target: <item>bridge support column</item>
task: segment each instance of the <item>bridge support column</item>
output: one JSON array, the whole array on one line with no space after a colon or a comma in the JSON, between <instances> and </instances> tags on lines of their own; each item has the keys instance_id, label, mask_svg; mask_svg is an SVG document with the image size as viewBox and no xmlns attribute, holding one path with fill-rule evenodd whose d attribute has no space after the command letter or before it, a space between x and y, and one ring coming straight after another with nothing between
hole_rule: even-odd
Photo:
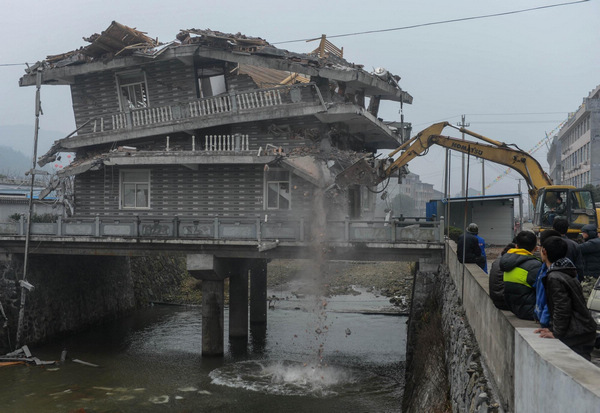
<instances>
[{"instance_id":1,"label":"bridge support column","mask_svg":"<svg viewBox=\"0 0 600 413\"><path fill-rule=\"evenodd\" d=\"M229 337L239 339L248 339L248 275L249 269L246 260L241 260L240 265L233 269L230 277L229 292Z\"/></svg>"},{"instance_id":2,"label":"bridge support column","mask_svg":"<svg viewBox=\"0 0 600 413\"><path fill-rule=\"evenodd\" d=\"M187 268L189 273L194 277L202 280L202 356L222 356L224 353L224 279L229 275L228 266L225 260L209 254L191 254L187 256Z\"/></svg>"},{"instance_id":3,"label":"bridge support column","mask_svg":"<svg viewBox=\"0 0 600 413\"><path fill-rule=\"evenodd\" d=\"M224 280L214 280L202 279L202 356L222 356L224 353Z\"/></svg>"},{"instance_id":4,"label":"bridge support column","mask_svg":"<svg viewBox=\"0 0 600 413\"><path fill-rule=\"evenodd\" d=\"M250 283L250 324L266 324L267 320L267 260L263 259L255 259L252 263L250 272L251 276Z\"/></svg>"}]
</instances>

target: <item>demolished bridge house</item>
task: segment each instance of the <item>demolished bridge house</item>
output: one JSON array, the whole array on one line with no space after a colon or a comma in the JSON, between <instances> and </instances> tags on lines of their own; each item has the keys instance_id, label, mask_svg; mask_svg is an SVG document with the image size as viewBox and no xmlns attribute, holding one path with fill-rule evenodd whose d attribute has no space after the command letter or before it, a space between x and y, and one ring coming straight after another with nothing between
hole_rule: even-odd
<instances>
[{"instance_id":1,"label":"demolished bridge house","mask_svg":"<svg viewBox=\"0 0 600 413\"><path fill-rule=\"evenodd\" d=\"M411 104L413 98L398 86L399 77L382 70L371 73L343 59L343 52L322 36L315 51L307 54L295 53L275 47L261 38L196 29L182 30L172 42L162 43L133 28L112 21L107 30L84 39L90 44L75 51L51 56L29 68L20 80L20 86L34 86L40 70L42 85L70 85L76 132L56 142L38 161L40 166L52 162L63 152L75 153L75 160L59 172L46 192L59 188L64 181L72 182L72 193L63 194L74 217L155 217L283 219L310 215L312 195L316 189L330 187L336 173L367 153L396 148L410 133L408 124L387 123L378 118L379 104L383 100ZM375 194L357 186L341 194L341 216L354 219L372 219Z\"/></svg>"}]
</instances>

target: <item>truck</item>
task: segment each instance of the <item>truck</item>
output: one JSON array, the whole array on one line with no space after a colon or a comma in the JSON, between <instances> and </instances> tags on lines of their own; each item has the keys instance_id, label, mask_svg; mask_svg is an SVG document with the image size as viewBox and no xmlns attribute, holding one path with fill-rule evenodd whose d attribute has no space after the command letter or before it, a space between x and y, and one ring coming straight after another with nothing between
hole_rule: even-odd
<instances>
[{"instance_id":1,"label":"truck","mask_svg":"<svg viewBox=\"0 0 600 413\"><path fill-rule=\"evenodd\" d=\"M342 189L355 185L364 185L372 187L394 176L401 178L408 173L407 164L417 156L426 156L432 145L438 145L447 149L467 154L514 169L523 177L527 185L530 198L534 206L533 229L536 233L552 228L553 220L560 217L569 221L568 237L577 237L585 224L593 224L598 227L598 211L591 191L566 185L554 185L552 180L537 160L514 144L509 144L494 140L464 128L454 126L447 122L439 122L428 127L382 158L371 155L364 157L339 174L335 179L336 185ZM440 135L445 127L450 127L484 142L471 141ZM400 154L395 160L396 154Z\"/></svg>"}]
</instances>

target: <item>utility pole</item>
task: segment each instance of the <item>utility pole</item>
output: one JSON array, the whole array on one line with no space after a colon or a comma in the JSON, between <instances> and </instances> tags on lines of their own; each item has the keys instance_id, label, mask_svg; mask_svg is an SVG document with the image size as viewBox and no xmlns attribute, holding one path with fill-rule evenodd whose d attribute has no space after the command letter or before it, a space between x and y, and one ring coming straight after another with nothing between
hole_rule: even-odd
<instances>
[{"instance_id":1,"label":"utility pole","mask_svg":"<svg viewBox=\"0 0 600 413\"><path fill-rule=\"evenodd\" d=\"M522 179L519 179L518 182L519 202L519 230L522 231L523 229L523 199L521 189L521 183Z\"/></svg>"},{"instance_id":2,"label":"utility pole","mask_svg":"<svg viewBox=\"0 0 600 413\"><path fill-rule=\"evenodd\" d=\"M462 164L461 185L461 196L464 197L466 196L465 187L465 155L463 152L462 157ZM461 123L457 123L457 126L459 126L463 128L470 126L470 124L465 123L465 115L463 114L461 118ZM463 131L462 133L462 138L463 142L465 139L465 135Z\"/></svg>"},{"instance_id":3,"label":"utility pole","mask_svg":"<svg viewBox=\"0 0 600 413\"><path fill-rule=\"evenodd\" d=\"M481 159L482 165L482 196L485 196L485 173L484 164L484 160L483 158Z\"/></svg>"},{"instance_id":4,"label":"utility pole","mask_svg":"<svg viewBox=\"0 0 600 413\"><path fill-rule=\"evenodd\" d=\"M35 180L37 157L37 153L39 126L39 117L42 113L41 106L40 95L42 72L41 68L38 67L36 77L36 90L35 113L35 126L32 165L32 169L28 172L31 176L29 203L25 248L24 255L23 276L20 282L21 288L21 296L16 337L16 348L22 347L22 336L24 327L25 307L27 291L34 287L27 282L28 256L31 230L31 224L33 212L33 191Z\"/></svg>"}]
</instances>

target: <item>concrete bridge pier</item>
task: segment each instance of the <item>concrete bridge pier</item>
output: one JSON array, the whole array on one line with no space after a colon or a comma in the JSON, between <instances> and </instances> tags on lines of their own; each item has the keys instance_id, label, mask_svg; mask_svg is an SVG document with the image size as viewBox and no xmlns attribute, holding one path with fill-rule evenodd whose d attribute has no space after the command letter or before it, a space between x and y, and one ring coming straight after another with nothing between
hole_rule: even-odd
<instances>
[{"instance_id":1,"label":"concrete bridge pier","mask_svg":"<svg viewBox=\"0 0 600 413\"><path fill-rule=\"evenodd\" d=\"M229 335L230 339L236 339L238 343L244 340L247 344L248 332L248 280L249 266L246 260L235 260L240 262L231 271L229 287Z\"/></svg>"},{"instance_id":2,"label":"concrete bridge pier","mask_svg":"<svg viewBox=\"0 0 600 413\"><path fill-rule=\"evenodd\" d=\"M242 339L247 346L248 334L248 274L251 273L251 287L250 322L257 324L266 324L267 314L266 288L267 260L263 259L248 259L220 258L210 254L188 254L187 259L187 270L193 277L202 280L202 356L222 356L224 352L224 280L229 277L230 308L229 337L235 341L238 348Z\"/></svg>"},{"instance_id":3,"label":"concrete bridge pier","mask_svg":"<svg viewBox=\"0 0 600 413\"><path fill-rule=\"evenodd\" d=\"M265 325L267 322L267 265L268 261L265 259L253 259L251 264L250 271L251 276L250 283L250 323L254 325Z\"/></svg>"},{"instance_id":4,"label":"concrete bridge pier","mask_svg":"<svg viewBox=\"0 0 600 413\"><path fill-rule=\"evenodd\" d=\"M228 266L225 260L210 254L189 254L187 257L187 270L195 278L202 280L202 356L222 356L224 353L224 279L229 276Z\"/></svg>"}]
</instances>

